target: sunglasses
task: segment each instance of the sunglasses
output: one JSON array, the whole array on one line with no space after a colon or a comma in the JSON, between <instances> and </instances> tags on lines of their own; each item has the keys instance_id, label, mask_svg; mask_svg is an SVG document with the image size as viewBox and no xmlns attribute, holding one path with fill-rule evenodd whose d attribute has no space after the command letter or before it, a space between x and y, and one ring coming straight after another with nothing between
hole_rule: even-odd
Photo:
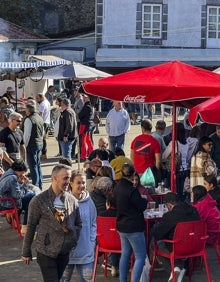
<instances>
[{"instance_id":1,"label":"sunglasses","mask_svg":"<svg viewBox=\"0 0 220 282\"><path fill-rule=\"evenodd\" d=\"M210 147L214 145L212 143L208 143L206 144Z\"/></svg>"},{"instance_id":2,"label":"sunglasses","mask_svg":"<svg viewBox=\"0 0 220 282\"><path fill-rule=\"evenodd\" d=\"M21 120L14 120L18 123L21 123L23 121Z\"/></svg>"}]
</instances>

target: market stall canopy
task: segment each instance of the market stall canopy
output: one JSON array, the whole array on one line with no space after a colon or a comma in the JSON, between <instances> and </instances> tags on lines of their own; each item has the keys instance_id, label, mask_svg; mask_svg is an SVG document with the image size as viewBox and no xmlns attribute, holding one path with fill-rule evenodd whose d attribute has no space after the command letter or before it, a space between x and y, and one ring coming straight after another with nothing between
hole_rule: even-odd
<instances>
[{"instance_id":1,"label":"market stall canopy","mask_svg":"<svg viewBox=\"0 0 220 282\"><path fill-rule=\"evenodd\" d=\"M30 61L24 62L0 62L0 79L3 80L7 79L15 81L15 78L24 78L29 76L32 71L33 70L37 71L40 70L39 73L42 73L42 71L45 67L46 69L60 65L64 65L70 63L70 61L68 61L59 57L53 56L47 56L41 55L43 56L30 56Z\"/></svg>"},{"instance_id":2,"label":"market stall canopy","mask_svg":"<svg viewBox=\"0 0 220 282\"><path fill-rule=\"evenodd\" d=\"M31 68L46 67L51 67L59 65L63 65L69 62L63 59L58 59L60 60L41 60L26 62L0 62L0 69L9 69L13 70L20 69L18 70Z\"/></svg>"},{"instance_id":3,"label":"market stall canopy","mask_svg":"<svg viewBox=\"0 0 220 282\"><path fill-rule=\"evenodd\" d=\"M190 108L209 98L220 94L220 76L214 72L193 66L177 61L173 61L151 67L138 69L133 71L126 72L109 77L86 83L83 85L85 92L113 100L117 100L132 103L160 103L171 104L175 102L176 106Z\"/></svg>"},{"instance_id":4,"label":"market stall canopy","mask_svg":"<svg viewBox=\"0 0 220 282\"><path fill-rule=\"evenodd\" d=\"M84 65L80 63L74 62L73 63L60 66L57 66L49 69L43 70L43 74L42 72L35 72L37 73L31 75L32 79L41 79L39 78L48 79L58 79L69 78L73 78L81 80L90 80L111 76L111 75L105 72L99 70L95 68Z\"/></svg>"},{"instance_id":5,"label":"market stall canopy","mask_svg":"<svg viewBox=\"0 0 220 282\"><path fill-rule=\"evenodd\" d=\"M199 104L191 109L189 113L189 121L192 126L196 125L197 122L202 121L207 123L216 124L220 124L220 113L219 115L220 107L220 96L216 96L218 97L211 98L200 104Z\"/></svg>"}]
</instances>

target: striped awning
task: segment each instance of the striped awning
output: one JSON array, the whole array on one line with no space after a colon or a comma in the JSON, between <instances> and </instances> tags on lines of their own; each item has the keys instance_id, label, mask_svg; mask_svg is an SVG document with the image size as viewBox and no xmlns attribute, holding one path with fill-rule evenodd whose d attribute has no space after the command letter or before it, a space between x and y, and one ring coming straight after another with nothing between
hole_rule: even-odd
<instances>
[{"instance_id":1,"label":"striped awning","mask_svg":"<svg viewBox=\"0 0 220 282\"><path fill-rule=\"evenodd\" d=\"M59 65L63 65L67 63L67 61L63 59L62 60L52 61L43 61L25 62L0 62L0 69L26 69L31 68L46 67L50 67Z\"/></svg>"}]
</instances>

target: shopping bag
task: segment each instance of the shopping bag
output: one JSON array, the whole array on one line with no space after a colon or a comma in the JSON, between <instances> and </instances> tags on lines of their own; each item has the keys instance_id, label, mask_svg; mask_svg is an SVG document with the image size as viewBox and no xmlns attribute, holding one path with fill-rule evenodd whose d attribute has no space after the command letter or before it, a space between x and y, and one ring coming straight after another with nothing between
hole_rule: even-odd
<instances>
[{"instance_id":1,"label":"shopping bag","mask_svg":"<svg viewBox=\"0 0 220 282\"><path fill-rule=\"evenodd\" d=\"M143 266L142 274L140 280L140 282L148 282L149 280L149 274L151 266L149 260L148 256L146 256L145 263L144 268Z\"/></svg>"},{"instance_id":2,"label":"shopping bag","mask_svg":"<svg viewBox=\"0 0 220 282\"><path fill-rule=\"evenodd\" d=\"M140 181L143 186L151 186L155 187L155 180L154 175L151 169L152 168L147 168L144 172L140 178Z\"/></svg>"}]
</instances>

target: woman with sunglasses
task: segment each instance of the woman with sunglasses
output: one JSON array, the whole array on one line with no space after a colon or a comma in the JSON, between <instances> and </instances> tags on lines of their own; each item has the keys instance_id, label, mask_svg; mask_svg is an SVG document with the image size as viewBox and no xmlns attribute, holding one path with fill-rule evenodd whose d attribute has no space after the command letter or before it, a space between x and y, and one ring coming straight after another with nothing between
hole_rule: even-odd
<instances>
[{"instance_id":1,"label":"woman with sunglasses","mask_svg":"<svg viewBox=\"0 0 220 282\"><path fill-rule=\"evenodd\" d=\"M89 193L86 189L86 177L82 172L78 171L73 171L71 177L70 181L71 191L72 195L78 200L80 215L82 223L82 227L79 238L76 248L71 251L69 258L69 262L63 274L61 281L64 282L71 281L71 277L74 269L76 267L78 274L80 278L79 281L84 282L92 281L93 273L94 258L94 254L96 239L96 209L94 203L90 197Z\"/></svg>"},{"instance_id":2,"label":"woman with sunglasses","mask_svg":"<svg viewBox=\"0 0 220 282\"><path fill-rule=\"evenodd\" d=\"M199 140L197 149L195 153L192 157L191 159L190 178L190 187L193 187L197 185L204 185L204 176L213 174L216 178L218 170L216 165L210 155L212 149L213 143L212 139L210 137L204 136Z\"/></svg>"}]
</instances>

